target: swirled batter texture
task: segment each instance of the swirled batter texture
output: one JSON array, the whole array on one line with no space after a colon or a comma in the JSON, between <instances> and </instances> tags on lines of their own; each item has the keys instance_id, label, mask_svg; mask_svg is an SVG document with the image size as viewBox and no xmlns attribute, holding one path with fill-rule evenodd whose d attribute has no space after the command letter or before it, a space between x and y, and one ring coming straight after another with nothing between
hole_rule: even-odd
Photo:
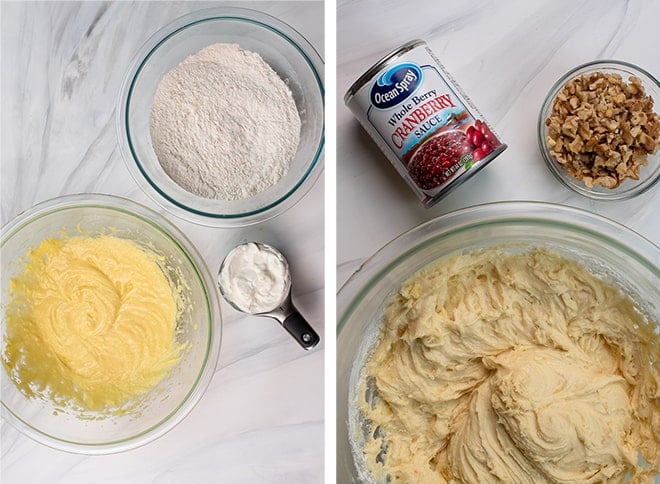
<instances>
[{"instance_id":1,"label":"swirled batter texture","mask_svg":"<svg viewBox=\"0 0 660 484\"><path fill-rule=\"evenodd\" d=\"M29 252L22 272L10 281L10 300L6 309L7 327L6 344L3 361L8 373L20 390L29 396L46 394L57 403L95 410L118 407L156 385L179 359L181 347L175 340L177 309L175 294L154 255L128 240L111 236L81 237L62 239L46 239Z\"/></svg>"},{"instance_id":2,"label":"swirled batter texture","mask_svg":"<svg viewBox=\"0 0 660 484\"><path fill-rule=\"evenodd\" d=\"M639 482L660 471L660 423L658 377L660 351L651 324L644 321L628 297L571 261L543 249L520 254L491 250L448 259L422 272L406 282L386 308L381 338L365 367L361 409L370 425L370 437L364 446L366 464L374 476L398 482L423 483L463 482L560 483L591 482L621 482L629 470ZM639 450L649 464L644 471L637 468Z\"/></svg>"}]
</instances>

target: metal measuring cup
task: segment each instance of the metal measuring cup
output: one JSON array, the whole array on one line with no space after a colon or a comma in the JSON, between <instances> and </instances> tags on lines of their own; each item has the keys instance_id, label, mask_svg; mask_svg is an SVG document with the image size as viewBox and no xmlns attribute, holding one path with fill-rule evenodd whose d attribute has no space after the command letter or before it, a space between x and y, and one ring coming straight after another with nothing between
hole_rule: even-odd
<instances>
[{"instance_id":1,"label":"metal measuring cup","mask_svg":"<svg viewBox=\"0 0 660 484\"><path fill-rule=\"evenodd\" d=\"M293 304L291 296L291 277L288 263L282 254L272 246L258 242L247 242L232 249L223 261L218 273L218 283L220 291L227 302L235 309L243 313L272 318L278 321L305 350L309 350L319 343L320 337L299 312ZM259 249L275 255L284 266L286 275L281 300L271 309L260 312L253 312L236 304L227 288L223 286L223 272L228 270L229 263L238 248L250 244L255 244Z\"/></svg>"}]
</instances>

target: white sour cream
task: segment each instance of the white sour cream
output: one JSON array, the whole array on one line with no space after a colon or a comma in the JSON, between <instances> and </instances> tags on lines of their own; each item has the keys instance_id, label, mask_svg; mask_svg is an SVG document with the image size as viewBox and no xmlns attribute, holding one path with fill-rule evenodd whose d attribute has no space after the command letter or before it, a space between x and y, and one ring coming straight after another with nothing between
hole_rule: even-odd
<instances>
[{"instance_id":1,"label":"white sour cream","mask_svg":"<svg viewBox=\"0 0 660 484\"><path fill-rule=\"evenodd\" d=\"M219 277L219 281L225 298L230 301L239 309L250 314L256 314L271 311L283 302L288 292L290 277L286 262L280 254L266 246L261 246L251 242L236 247L228 254L222 266Z\"/></svg>"}]
</instances>

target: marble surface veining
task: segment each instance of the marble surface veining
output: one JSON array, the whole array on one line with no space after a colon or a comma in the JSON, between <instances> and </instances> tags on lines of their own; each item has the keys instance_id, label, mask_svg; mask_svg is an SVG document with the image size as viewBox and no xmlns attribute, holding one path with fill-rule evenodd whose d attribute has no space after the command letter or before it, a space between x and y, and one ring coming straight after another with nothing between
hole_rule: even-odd
<instances>
[{"instance_id":1,"label":"marble surface veining","mask_svg":"<svg viewBox=\"0 0 660 484\"><path fill-rule=\"evenodd\" d=\"M522 0L453 2L419 1L415 2L339 0L337 14L337 262L338 266L337 283L339 288L365 259L393 238L422 222L460 208L488 202L508 200L532 200L559 203L592 211L626 225L655 243L660 245L660 186L629 201L594 201L578 195L559 183L545 166L538 149L536 123L544 98L557 79L575 66L597 59L623 60L640 66L656 77L660 76L659 36L656 26L660 11L660 3L649 0L599 1L546 0L531 2ZM407 41L423 38L508 146L507 150L477 175L458 188L431 209L425 209L345 106L342 97L352 83L378 59Z\"/></svg>"},{"instance_id":2,"label":"marble surface veining","mask_svg":"<svg viewBox=\"0 0 660 484\"><path fill-rule=\"evenodd\" d=\"M2 2L1 11L1 193L0 218L3 224L35 203L60 195L84 192L101 192L128 197L164 214L192 240L214 273L230 248L246 240L259 240L279 247L289 260L292 272L294 301L316 330L323 336L324 271L323 176L301 202L277 218L249 228L217 229L195 225L167 214L138 188L125 166L117 146L115 110L121 83L136 50L156 31L179 16L203 8L226 5L243 6L264 11L294 26L324 55L323 6L322 2L44 2L40 3ZM324 473L323 344L307 353L273 320L240 315L222 300L223 343L215 375L201 401L183 421L169 433L145 447L117 455L90 457L59 452L33 442L4 421L0 425L0 481L4 484L47 483L261 483L299 483L322 482Z\"/></svg>"}]
</instances>

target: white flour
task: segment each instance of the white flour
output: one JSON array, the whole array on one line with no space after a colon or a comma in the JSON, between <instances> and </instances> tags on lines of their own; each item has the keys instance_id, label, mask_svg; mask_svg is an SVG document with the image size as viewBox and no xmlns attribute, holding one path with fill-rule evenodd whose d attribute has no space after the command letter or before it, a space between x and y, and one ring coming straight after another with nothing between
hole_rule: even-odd
<instances>
[{"instance_id":1,"label":"white flour","mask_svg":"<svg viewBox=\"0 0 660 484\"><path fill-rule=\"evenodd\" d=\"M300 118L290 91L284 82L258 54L244 50L235 44L214 44L187 58L163 77L157 89L152 108L150 129L153 146L158 159L165 172L178 184L192 193L207 198L226 200L234 200L252 197L273 185L285 175L296 152L300 134Z\"/></svg>"}]
</instances>

